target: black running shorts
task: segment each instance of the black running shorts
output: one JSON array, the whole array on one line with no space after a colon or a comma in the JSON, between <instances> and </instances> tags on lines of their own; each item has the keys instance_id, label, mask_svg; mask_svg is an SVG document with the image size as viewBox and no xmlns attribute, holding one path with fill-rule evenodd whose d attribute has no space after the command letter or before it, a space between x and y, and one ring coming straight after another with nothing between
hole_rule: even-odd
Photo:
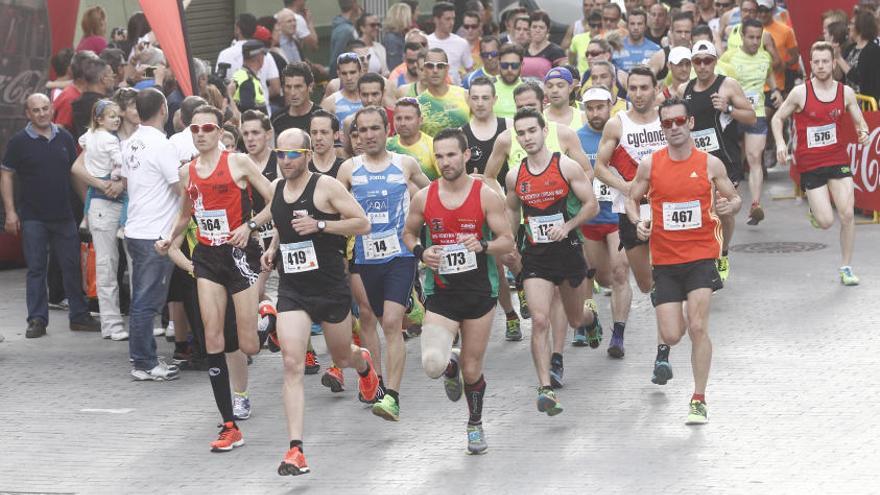
<instances>
[{"instance_id":1,"label":"black running shorts","mask_svg":"<svg viewBox=\"0 0 880 495\"><path fill-rule=\"evenodd\" d=\"M531 278L538 278L550 281L557 286L567 281L570 286L574 288L579 286L588 275L588 267L581 248L581 244L575 244L562 256L543 256L529 255L528 252L522 254L522 267L521 276L523 280Z\"/></svg>"},{"instance_id":2,"label":"black running shorts","mask_svg":"<svg viewBox=\"0 0 880 495\"><path fill-rule=\"evenodd\" d=\"M334 288L328 288L317 295L303 295L293 288L282 279L279 283L277 306L277 311L281 313L291 311L305 311L314 323L340 323L350 314L352 303L351 290L347 284Z\"/></svg>"},{"instance_id":3,"label":"black running shorts","mask_svg":"<svg viewBox=\"0 0 880 495\"><path fill-rule=\"evenodd\" d=\"M647 240L642 240L638 238L636 226L631 223L627 215L620 212L618 226L620 241L620 245L618 250L622 249L629 250L641 245L649 244Z\"/></svg>"},{"instance_id":4,"label":"black running shorts","mask_svg":"<svg viewBox=\"0 0 880 495\"><path fill-rule=\"evenodd\" d=\"M475 320L485 316L488 312L494 311L496 304L498 298L482 295L442 292L429 295L425 303L425 307L426 311L460 323L465 320Z\"/></svg>"},{"instance_id":5,"label":"black running shorts","mask_svg":"<svg viewBox=\"0 0 880 495\"><path fill-rule=\"evenodd\" d=\"M828 181L834 179L841 179L853 176L849 165L834 165L832 166L821 167L801 174L800 179L801 187L806 190L812 190L827 185Z\"/></svg>"},{"instance_id":6,"label":"black running shorts","mask_svg":"<svg viewBox=\"0 0 880 495\"><path fill-rule=\"evenodd\" d=\"M245 249L240 249L230 245L210 246L199 244L194 248L192 259L196 278L206 279L226 287L229 294L235 294L251 287L257 280L261 270L260 261L262 250L257 240L250 238Z\"/></svg>"},{"instance_id":7,"label":"black running shorts","mask_svg":"<svg viewBox=\"0 0 880 495\"><path fill-rule=\"evenodd\" d=\"M689 293L697 289L708 288L714 291L723 287L716 265L716 259L706 259L687 263L670 265L654 265L653 270L653 276L655 296L654 301L655 306L666 303L685 301Z\"/></svg>"}]
</instances>

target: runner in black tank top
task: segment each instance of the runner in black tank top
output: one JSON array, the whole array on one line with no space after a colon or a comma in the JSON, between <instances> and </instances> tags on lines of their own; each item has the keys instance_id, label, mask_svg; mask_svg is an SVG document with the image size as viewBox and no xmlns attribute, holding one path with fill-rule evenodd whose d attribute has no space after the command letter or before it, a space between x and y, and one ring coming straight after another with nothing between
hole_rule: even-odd
<instances>
[{"instance_id":1,"label":"runner in black tank top","mask_svg":"<svg viewBox=\"0 0 880 495\"><path fill-rule=\"evenodd\" d=\"M495 142L498 136L507 129L506 119L500 117L496 117L497 125L495 133L489 140L479 140L473 133L470 122L461 128L465 133L471 154L471 158L466 165L466 169L468 173L474 173L483 174L485 170L486 164L490 156ZM503 184L508 170L506 162L497 176L499 183Z\"/></svg>"},{"instance_id":2,"label":"runner in black tank top","mask_svg":"<svg viewBox=\"0 0 880 495\"><path fill-rule=\"evenodd\" d=\"M342 158L336 157L333 163L328 171L324 172L320 171L316 166L313 159L309 161L308 166L309 171L317 174L321 174L330 176L336 179L341 164L345 162Z\"/></svg>"},{"instance_id":3,"label":"runner in black tank top","mask_svg":"<svg viewBox=\"0 0 880 495\"><path fill-rule=\"evenodd\" d=\"M267 178L270 182L274 182L278 178L277 159L275 153L270 153L264 169L262 171L262 175ZM268 247L271 237L273 226L274 226L271 220L257 230L257 234L261 240L264 249ZM254 195L253 200L253 210L255 214L263 209L265 205L264 200L258 195ZM265 289L265 282L262 282L261 297Z\"/></svg>"},{"instance_id":4,"label":"runner in black tank top","mask_svg":"<svg viewBox=\"0 0 880 495\"><path fill-rule=\"evenodd\" d=\"M710 153L720 159L725 165L729 177L735 184L743 179L740 150L737 137L737 128L731 115L720 112L713 107L711 95L719 92L725 79L724 75L718 75L712 85L704 91L695 91L696 78L687 83L684 93L684 99L688 104L694 117L694 127L691 133L695 144L700 150Z\"/></svg>"}]
</instances>

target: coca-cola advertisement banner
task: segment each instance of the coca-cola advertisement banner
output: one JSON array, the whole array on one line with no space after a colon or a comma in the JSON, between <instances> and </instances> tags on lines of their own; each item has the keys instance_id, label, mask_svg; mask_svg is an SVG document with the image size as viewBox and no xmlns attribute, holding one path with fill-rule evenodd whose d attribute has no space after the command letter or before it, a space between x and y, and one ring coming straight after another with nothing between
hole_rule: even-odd
<instances>
[{"instance_id":1,"label":"coca-cola advertisement banner","mask_svg":"<svg viewBox=\"0 0 880 495\"><path fill-rule=\"evenodd\" d=\"M869 128L869 142L866 147L858 143L856 132L851 120L847 118L842 119L842 137L847 144L847 149L854 179L855 193L855 206L860 209L870 211L880 211L880 112L865 112L864 116Z\"/></svg>"}]
</instances>

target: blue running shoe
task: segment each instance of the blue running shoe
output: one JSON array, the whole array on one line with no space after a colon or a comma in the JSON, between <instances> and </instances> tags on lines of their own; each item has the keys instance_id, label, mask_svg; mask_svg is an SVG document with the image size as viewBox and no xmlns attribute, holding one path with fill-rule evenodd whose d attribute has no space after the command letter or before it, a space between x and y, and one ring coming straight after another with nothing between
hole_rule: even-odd
<instances>
[{"instance_id":1,"label":"blue running shoe","mask_svg":"<svg viewBox=\"0 0 880 495\"><path fill-rule=\"evenodd\" d=\"M311 335L314 336L318 336L323 334L323 330L321 325L314 322L311 326Z\"/></svg>"},{"instance_id":2,"label":"blue running shoe","mask_svg":"<svg viewBox=\"0 0 880 495\"><path fill-rule=\"evenodd\" d=\"M673 378L672 368L668 361L659 361L659 360L655 362L653 374L651 381L658 385L665 385L669 380Z\"/></svg>"},{"instance_id":3,"label":"blue running shoe","mask_svg":"<svg viewBox=\"0 0 880 495\"><path fill-rule=\"evenodd\" d=\"M607 351L608 355L614 358L620 359L624 357L625 352L624 347L624 341L623 332L619 332L618 330L614 330Z\"/></svg>"}]
</instances>

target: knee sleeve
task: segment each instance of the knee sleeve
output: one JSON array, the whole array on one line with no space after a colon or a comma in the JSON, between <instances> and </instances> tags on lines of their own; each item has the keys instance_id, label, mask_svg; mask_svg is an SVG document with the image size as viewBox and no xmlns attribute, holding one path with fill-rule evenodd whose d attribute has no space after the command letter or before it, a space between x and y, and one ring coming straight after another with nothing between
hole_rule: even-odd
<instances>
[{"instance_id":1,"label":"knee sleeve","mask_svg":"<svg viewBox=\"0 0 880 495\"><path fill-rule=\"evenodd\" d=\"M454 334L448 330L440 326L432 324L423 325L420 338L422 359L422 365L427 375L432 378L439 378L447 367L454 338Z\"/></svg>"}]
</instances>

